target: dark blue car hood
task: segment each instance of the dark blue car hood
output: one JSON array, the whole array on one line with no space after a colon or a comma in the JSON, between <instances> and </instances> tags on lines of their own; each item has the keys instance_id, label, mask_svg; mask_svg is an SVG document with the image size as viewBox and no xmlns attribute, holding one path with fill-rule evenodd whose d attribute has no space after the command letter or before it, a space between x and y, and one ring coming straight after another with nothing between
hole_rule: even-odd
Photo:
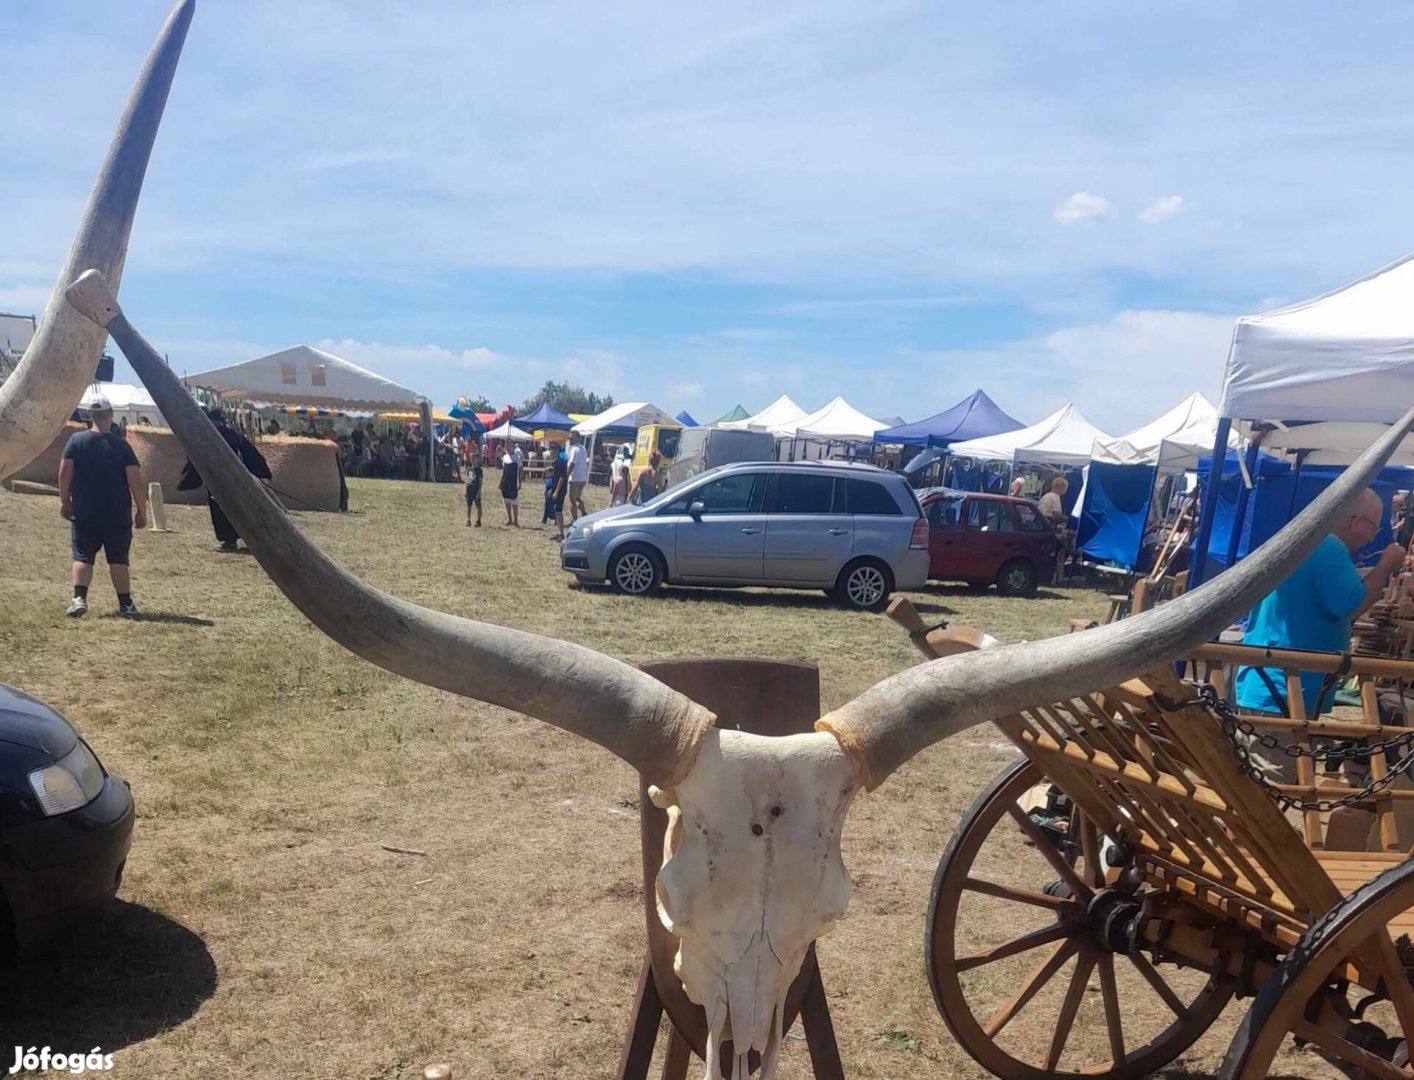
<instances>
[{"instance_id":1,"label":"dark blue car hood","mask_svg":"<svg viewBox=\"0 0 1414 1080\"><path fill-rule=\"evenodd\" d=\"M77 741L76 731L67 720L48 705L0 682L0 742L6 742L49 754L57 759L72 750Z\"/></svg>"}]
</instances>

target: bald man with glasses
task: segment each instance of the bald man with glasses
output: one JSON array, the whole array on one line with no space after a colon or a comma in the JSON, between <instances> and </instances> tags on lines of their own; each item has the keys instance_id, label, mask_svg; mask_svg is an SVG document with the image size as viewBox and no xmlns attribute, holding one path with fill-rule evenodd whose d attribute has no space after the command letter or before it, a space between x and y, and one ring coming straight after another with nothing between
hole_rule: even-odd
<instances>
[{"instance_id":1,"label":"bald man with glasses","mask_svg":"<svg viewBox=\"0 0 1414 1080\"><path fill-rule=\"evenodd\" d=\"M1362 576L1355 566L1351 555L1369 544L1380 531L1385 511L1379 495L1368 488L1360 497L1352 514L1330 533L1300 567L1259 603L1249 618L1243 643L1262 647L1342 653L1350 650L1352 623L1380 597L1391 575L1403 564L1407 553L1398 543L1386 546L1374 568ZM1242 668L1237 679L1237 703L1242 710L1289 716L1284 693L1284 675L1280 669ZM1335 693L1319 672L1302 673L1302 690L1308 718L1331 710Z\"/></svg>"}]
</instances>

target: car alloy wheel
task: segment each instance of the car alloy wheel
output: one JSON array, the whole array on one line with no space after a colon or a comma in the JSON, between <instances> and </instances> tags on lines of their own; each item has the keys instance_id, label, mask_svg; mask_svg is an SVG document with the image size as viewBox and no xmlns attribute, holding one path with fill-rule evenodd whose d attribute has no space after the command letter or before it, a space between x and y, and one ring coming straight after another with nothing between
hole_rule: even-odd
<instances>
[{"instance_id":1,"label":"car alloy wheel","mask_svg":"<svg viewBox=\"0 0 1414 1080\"><path fill-rule=\"evenodd\" d=\"M638 551L630 551L625 553L617 560L614 571L615 582L623 592L634 595L642 595L651 589L655 576L655 568L650 557L645 553Z\"/></svg>"},{"instance_id":2,"label":"car alloy wheel","mask_svg":"<svg viewBox=\"0 0 1414 1080\"><path fill-rule=\"evenodd\" d=\"M851 606L862 609L869 609L877 605L886 594L888 586L882 571L874 565L866 564L855 568L847 577L845 585L846 596Z\"/></svg>"},{"instance_id":3,"label":"car alloy wheel","mask_svg":"<svg viewBox=\"0 0 1414 1080\"><path fill-rule=\"evenodd\" d=\"M1029 581L1029 577L1026 571L1020 567L1014 567L1006 573L1006 584L1009 590L1016 592L1023 591L1026 587Z\"/></svg>"}]
</instances>

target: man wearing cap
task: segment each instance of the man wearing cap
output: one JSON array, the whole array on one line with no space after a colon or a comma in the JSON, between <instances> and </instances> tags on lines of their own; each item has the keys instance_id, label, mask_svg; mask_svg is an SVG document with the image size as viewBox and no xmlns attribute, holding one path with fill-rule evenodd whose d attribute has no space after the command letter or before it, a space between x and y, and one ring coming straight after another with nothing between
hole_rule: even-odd
<instances>
[{"instance_id":1,"label":"man wearing cap","mask_svg":"<svg viewBox=\"0 0 1414 1080\"><path fill-rule=\"evenodd\" d=\"M139 462L130 445L112 431L113 409L107 399L99 396L89 407L92 429L75 433L67 442L59 467L60 515L71 523L73 597L66 614L78 618L88 612L87 593L92 579L96 554L102 549L118 599L118 615L134 619L139 612L131 597L129 553L134 525L140 529L146 525L146 498Z\"/></svg>"}]
</instances>

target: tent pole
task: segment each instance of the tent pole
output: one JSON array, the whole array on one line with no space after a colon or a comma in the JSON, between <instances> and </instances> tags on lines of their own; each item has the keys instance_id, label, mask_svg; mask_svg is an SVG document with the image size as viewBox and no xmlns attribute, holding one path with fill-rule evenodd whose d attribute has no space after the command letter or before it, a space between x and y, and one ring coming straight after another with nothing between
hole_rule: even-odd
<instances>
[{"instance_id":1,"label":"tent pole","mask_svg":"<svg viewBox=\"0 0 1414 1080\"><path fill-rule=\"evenodd\" d=\"M1295 514L1295 508L1298 495L1299 484L1302 474L1305 459L1310 450L1302 449L1297 452L1295 469L1293 475L1290 496L1285 520L1290 521Z\"/></svg>"},{"instance_id":2,"label":"tent pole","mask_svg":"<svg viewBox=\"0 0 1414 1080\"><path fill-rule=\"evenodd\" d=\"M1243 527L1252 489L1255 485L1255 479L1258 453L1261 437L1259 433L1250 439L1246 454L1246 465L1244 482L1240 490L1234 514L1234 523L1227 554L1227 564L1229 568L1235 565Z\"/></svg>"},{"instance_id":3,"label":"tent pole","mask_svg":"<svg viewBox=\"0 0 1414 1080\"><path fill-rule=\"evenodd\" d=\"M1202 585L1205 578L1207 554L1215 518L1217 497L1227 456L1232 419L1223 416L1218 422L1212 456L1208 486L1202 497L1202 508L1196 543L1196 547L1190 568L1189 589Z\"/></svg>"}]
</instances>

